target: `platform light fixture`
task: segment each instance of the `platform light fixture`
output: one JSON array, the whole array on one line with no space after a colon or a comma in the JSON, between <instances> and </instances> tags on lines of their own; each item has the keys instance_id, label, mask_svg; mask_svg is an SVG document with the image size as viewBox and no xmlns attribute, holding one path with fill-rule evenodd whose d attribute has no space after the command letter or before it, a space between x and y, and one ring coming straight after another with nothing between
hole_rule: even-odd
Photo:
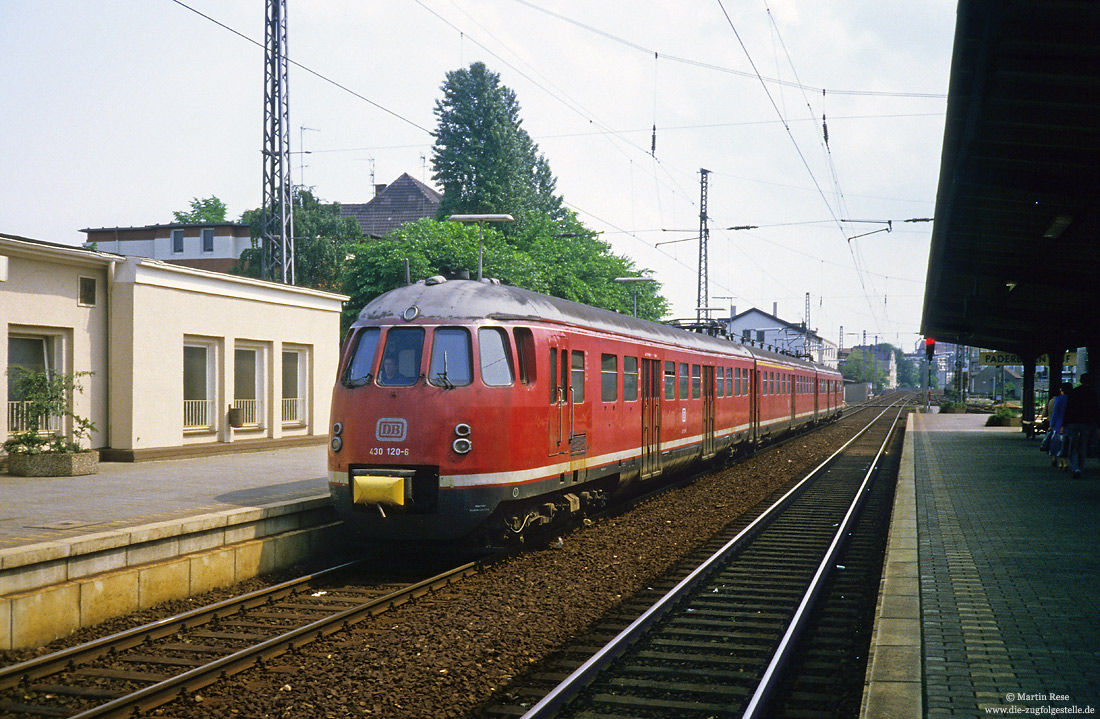
<instances>
[{"instance_id":1,"label":"platform light fixture","mask_svg":"<svg viewBox=\"0 0 1100 719\"><path fill-rule=\"evenodd\" d=\"M447 221L464 222L473 222L477 223L479 232L479 259L477 280L480 282L483 277L483 239L482 226L484 222L514 222L513 216L509 214L457 214L448 216Z\"/></svg>"},{"instance_id":2,"label":"platform light fixture","mask_svg":"<svg viewBox=\"0 0 1100 719\"><path fill-rule=\"evenodd\" d=\"M637 317L637 283L642 282L657 282L656 278L646 277L620 277L612 279L614 282L631 284L633 292L633 316Z\"/></svg>"}]
</instances>

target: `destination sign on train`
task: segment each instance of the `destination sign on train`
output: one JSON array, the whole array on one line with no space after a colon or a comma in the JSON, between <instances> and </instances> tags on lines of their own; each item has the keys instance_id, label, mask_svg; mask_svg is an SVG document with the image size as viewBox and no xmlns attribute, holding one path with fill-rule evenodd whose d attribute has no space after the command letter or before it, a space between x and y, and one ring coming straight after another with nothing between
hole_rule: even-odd
<instances>
[{"instance_id":1,"label":"destination sign on train","mask_svg":"<svg viewBox=\"0 0 1100 719\"><path fill-rule=\"evenodd\" d=\"M1023 366L1023 361L1017 354L1005 352L997 352L983 351L980 355L979 364L985 366ZM1077 352L1067 352L1063 359L1063 366L1068 367L1077 365ZM1048 354L1043 354L1036 358L1036 366L1049 366L1050 363Z\"/></svg>"}]
</instances>

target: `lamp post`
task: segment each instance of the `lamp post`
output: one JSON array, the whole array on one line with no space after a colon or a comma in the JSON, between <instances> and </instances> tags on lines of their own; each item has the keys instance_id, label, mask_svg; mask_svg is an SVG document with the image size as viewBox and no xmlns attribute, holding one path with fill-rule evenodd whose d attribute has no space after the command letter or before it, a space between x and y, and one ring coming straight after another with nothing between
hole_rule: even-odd
<instances>
[{"instance_id":1,"label":"lamp post","mask_svg":"<svg viewBox=\"0 0 1100 719\"><path fill-rule=\"evenodd\" d=\"M656 282L656 279L647 277L619 277L612 280L619 283L630 283L633 291L633 316L637 317L637 283L642 282Z\"/></svg>"},{"instance_id":2,"label":"lamp post","mask_svg":"<svg viewBox=\"0 0 1100 719\"><path fill-rule=\"evenodd\" d=\"M456 214L448 217L447 221L464 222L475 222L478 224L479 234L478 281L481 282L483 275L483 246L482 223L487 222L511 222L515 219L509 214Z\"/></svg>"}]
</instances>

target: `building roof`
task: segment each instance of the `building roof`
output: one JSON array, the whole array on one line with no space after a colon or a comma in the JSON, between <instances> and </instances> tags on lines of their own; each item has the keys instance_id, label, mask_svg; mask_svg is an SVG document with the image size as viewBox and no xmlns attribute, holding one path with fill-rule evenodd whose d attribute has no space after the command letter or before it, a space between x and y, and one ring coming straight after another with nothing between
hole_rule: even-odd
<instances>
[{"instance_id":1,"label":"building roof","mask_svg":"<svg viewBox=\"0 0 1100 719\"><path fill-rule=\"evenodd\" d=\"M765 329L776 329L783 328L795 330L799 333L807 333L807 329L804 323L793 323L782 319L775 315L755 307L749 309L735 315L730 321L731 325L751 314L757 314L769 321L777 323L777 327L762 328ZM808 335L810 339L824 342L826 340L813 330L809 330Z\"/></svg>"},{"instance_id":2,"label":"building roof","mask_svg":"<svg viewBox=\"0 0 1100 719\"><path fill-rule=\"evenodd\" d=\"M404 173L392 183L386 186L369 202L362 204L341 204L340 211L343 216L350 216L357 220L364 235L375 238L381 238L394 229L404 224L422 219L435 217L442 198L441 194L427 185Z\"/></svg>"},{"instance_id":3,"label":"building roof","mask_svg":"<svg viewBox=\"0 0 1100 719\"><path fill-rule=\"evenodd\" d=\"M128 232L165 230L191 228L249 228L250 224L239 222L213 222L211 223L175 223L153 224L141 226L93 228L84 228L79 231L86 233L99 232Z\"/></svg>"}]
</instances>

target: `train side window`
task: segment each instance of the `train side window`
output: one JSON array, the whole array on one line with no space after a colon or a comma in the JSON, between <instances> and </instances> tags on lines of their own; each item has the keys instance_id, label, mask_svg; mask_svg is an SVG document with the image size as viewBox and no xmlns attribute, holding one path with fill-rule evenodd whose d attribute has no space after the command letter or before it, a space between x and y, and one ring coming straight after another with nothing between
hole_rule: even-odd
<instances>
[{"instance_id":1,"label":"train side window","mask_svg":"<svg viewBox=\"0 0 1100 719\"><path fill-rule=\"evenodd\" d=\"M378 327L370 327L361 331L354 338L355 346L342 380L343 384L348 387L356 387L364 385L370 382L380 331Z\"/></svg>"},{"instance_id":2,"label":"train side window","mask_svg":"<svg viewBox=\"0 0 1100 719\"><path fill-rule=\"evenodd\" d=\"M470 334L465 328L440 328L435 330L434 334L429 372L429 382L434 385L444 387L469 385L472 381L472 368Z\"/></svg>"},{"instance_id":3,"label":"train side window","mask_svg":"<svg viewBox=\"0 0 1100 719\"><path fill-rule=\"evenodd\" d=\"M482 382L488 386L511 386L514 381L510 351L507 335L502 328L483 328L478 329L479 356Z\"/></svg>"},{"instance_id":4,"label":"train side window","mask_svg":"<svg viewBox=\"0 0 1100 719\"><path fill-rule=\"evenodd\" d=\"M680 363L679 368L679 389L678 398L682 400L689 398L689 385L690 381L689 374L689 367L688 363Z\"/></svg>"},{"instance_id":5,"label":"train side window","mask_svg":"<svg viewBox=\"0 0 1100 719\"><path fill-rule=\"evenodd\" d=\"M671 400L675 399L675 363L671 361L666 361L664 369L664 399Z\"/></svg>"},{"instance_id":6,"label":"train side window","mask_svg":"<svg viewBox=\"0 0 1100 719\"><path fill-rule=\"evenodd\" d=\"M691 383L692 399L698 399L701 395L701 366L695 363L692 367L692 376Z\"/></svg>"},{"instance_id":7,"label":"train side window","mask_svg":"<svg viewBox=\"0 0 1100 719\"><path fill-rule=\"evenodd\" d=\"M419 378L424 338L424 329L417 327L403 327L388 329L380 368L378 374L377 383L382 386L412 386Z\"/></svg>"},{"instance_id":8,"label":"train side window","mask_svg":"<svg viewBox=\"0 0 1100 719\"><path fill-rule=\"evenodd\" d=\"M638 361L637 357L623 356L623 401L636 401L638 397L638 383L639 379L638 370Z\"/></svg>"},{"instance_id":9,"label":"train side window","mask_svg":"<svg viewBox=\"0 0 1100 719\"><path fill-rule=\"evenodd\" d=\"M740 396L743 394L742 389L742 368L734 368L734 374L735 385L734 392L735 396Z\"/></svg>"},{"instance_id":10,"label":"train side window","mask_svg":"<svg viewBox=\"0 0 1100 719\"><path fill-rule=\"evenodd\" d=\"M733 396L734 391L733 376L734 369L727 367L725 370L725 390L727 396Z\"/></svg>"},{"instance_id":11,"label":"train side window","mask_svg":"<svg viewBox=\"0 0 1100 719\"><path fill-rule=\"evenodd\" d=\"M529 328L518 327L513 330L516 347L518 369L520 382L524 384L533 384L536 380L535 346L532 332Z\"/></svg>"},{"instance_id":12,"label":"train side window","mask_svg":"<svg viewBox=\"0 0 1100 719\"><path fill-rule=\"evenodd\" d=\"M571 400L575 403L583 403L585 400L585 381L584 358L584 352L573 350L571 358L570 387L573 396Z\"/></svg>"},{"instance_id":13,"label":"train side window","mask_svg":"<svg viewBox=\"0 0 1100 719\"><path fill-rule=\"evenodd\" d=\"M601 354L601 401L606 402L613 402L618 400L618 357L613 354Z\"/></svg>"},{"instance_id":14,"label":"train side window","mask_svg":"<svg viewBox=\"0 0 1100 719\"><path fill-rule=\"evenodd\" d=\"M559 387L557 379L558 375L558 349L552 347L550 350L550 404L556 404L558 401L558 391Z\"/></svg>"},{"instance_id":15,"label":"train side window","mask_svg":"<svg viewBox=\"0 0 1100 719\"><path fill-rule=\"evenodd\" d=\"M715 393L716 397L725 397L723 375L724 369L721 367L715 367Z\"/></svg>"}]
</instances>

